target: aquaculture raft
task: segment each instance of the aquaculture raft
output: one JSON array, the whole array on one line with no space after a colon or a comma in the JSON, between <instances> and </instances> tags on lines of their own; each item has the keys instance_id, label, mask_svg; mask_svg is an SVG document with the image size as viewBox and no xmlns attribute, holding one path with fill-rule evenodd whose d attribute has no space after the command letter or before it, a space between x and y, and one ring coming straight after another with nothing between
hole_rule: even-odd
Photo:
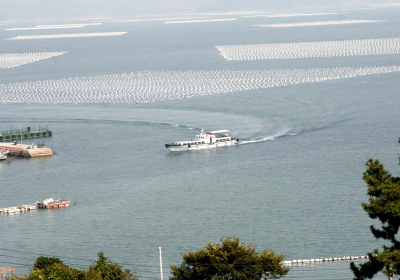
<instances>
[{"instance_id":1,"label":"aquaculture raft","mask_svg":"<svg viewBox=\"0 0 400 280\"><path fill-rule=\"evenodd\" d=\"M27 129L22 129L24 130L18 129L12 129L4 131L0 131L0 142L5 141L10 141L17 140L22 138L23 139L35 138L44 137L48 137L52 136L52 131L49 130L46 125L46 127L39 127L39 129L36 129L32 130L31 127L27 127Z\"/></svg>"},{"instance_id":2,"label":"aquaculture raft","mask_svg":"<svg viewBox=\"0 0 400 280\"><path fill-rule=\"evenodd\" d=\"M61 199L55 200L52 198L50 198L40 202L37 202L37 206L40 208L51 209L58 208L69 207L70 205L70 201L65 200Z\"/></svg>"}]
</instances>

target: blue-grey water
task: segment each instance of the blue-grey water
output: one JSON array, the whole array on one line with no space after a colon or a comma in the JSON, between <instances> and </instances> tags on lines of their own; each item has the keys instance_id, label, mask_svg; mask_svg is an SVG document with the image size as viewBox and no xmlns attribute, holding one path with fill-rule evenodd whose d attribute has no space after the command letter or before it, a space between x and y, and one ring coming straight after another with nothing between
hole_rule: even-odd
<instances>
[{"instance_id":1,"label":"blue-grey water","mask_svg":"<svg viewBox=\"0 0 400 280\"><path fill-rule=\"evenodd\" d=\"M394 175L398 175L400 99L398 92L399 72L196 97L145 103L32 103L4 102L0 104L0 129L47 125L53 132L53 137L44 139L46 146L57 152L53 157L27 159L11 158L0 164L0 208L32 203L51 197L71 200L73 204L69 209L43 210L12 215L0 215L0 266L12 266L25 273L39 255L58 256L67 264L77 268L86 268L97 258L96 253L103 250L106 256L132 270L142 279L159 279L158 247L162 247L164 272L168 277L170 265L182 262L180 253L198 249L208 241L236 235L262 249L270 248L286 256L286 260L364 255L383 244L372 236L368 227L373 223L359 205L368 199L365 184L361 178L369 157L379 158ZM400 26L399 8L375 8L370 10L341 11L336 15L278 18L247 18L236 16L237 21L181 24L165 24L161 21L139 22L104 22L100 25L74 29L9 31L4 29L49 24L75 23L75 21L23 22L0 25L0 52L6 53L70 51L63 55L8 69L0 69L0 84L7 84L144 71L291 69L300 68L399 66L400 55L357 56L276 60L225 61L214 45L231 45L324 41L399 37ZM192 138L203 126L206 130L229 129L245 143L231 148L171 154L163 145L168 142ZM296 265L286 279L353 279L348 262ZM377 23L285 28L258 28L249 25L260 24L334 20L339 19L375 19L388 21ZM128 35L107 37L24 40L4 40L15 36L71 33L112 32L126 31ZM22 140L29 144L38 140Z\"/></svg>"}]
</instances>

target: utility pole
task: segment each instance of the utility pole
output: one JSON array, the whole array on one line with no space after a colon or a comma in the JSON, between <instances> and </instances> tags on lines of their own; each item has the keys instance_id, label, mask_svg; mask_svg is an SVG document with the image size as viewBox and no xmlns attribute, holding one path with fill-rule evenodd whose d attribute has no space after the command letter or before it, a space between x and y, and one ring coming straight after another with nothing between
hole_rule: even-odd
<instances>
[{"instance_id":1,"label":"utility pole","mask_svg":"<svg viewBox=\"0 0 400 280\"><path fill-rule=\"evenodd\" d=\"M163 280L163 276L162 263L162 254L161 247L159 247L159 251L158 252L160 259L160 272L161 280Z\"/></svg>"}]
</instances>

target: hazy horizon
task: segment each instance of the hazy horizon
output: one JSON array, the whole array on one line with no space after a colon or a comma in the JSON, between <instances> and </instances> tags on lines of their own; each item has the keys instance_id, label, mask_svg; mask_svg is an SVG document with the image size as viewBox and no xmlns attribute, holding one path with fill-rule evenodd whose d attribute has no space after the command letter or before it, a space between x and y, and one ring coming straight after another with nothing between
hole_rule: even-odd
<instances>
[{"instance_id":1,"label":"hazy horizon","mask_svg":"<svg viewBox=\"0 0 400 280\"><path fill-rule=\"evenodd\" d=\"M384 2L373 0L362 1L358 0L344 1L339 0L335 1L323 0L304 0L300 2L292 0L269 0L265 1L259 0L249 0L247 1L237 0L149 0L145 1L141 0L88 0L83 1L73 0L66 1L52 0L39 0L34 2L27 0L22 0L10 1L0 0L0 20L16 20L49 19L78 18L87 17L114 17L112 18L152 15L160 15L205 12L223 12L245 10L278 10L287 9L291 10L308 8L309 9L318 9L340 7L364 7L374 5L378 5L396 3L400 3L400 0L388 0Z\"/></svg>"}]
</instances>

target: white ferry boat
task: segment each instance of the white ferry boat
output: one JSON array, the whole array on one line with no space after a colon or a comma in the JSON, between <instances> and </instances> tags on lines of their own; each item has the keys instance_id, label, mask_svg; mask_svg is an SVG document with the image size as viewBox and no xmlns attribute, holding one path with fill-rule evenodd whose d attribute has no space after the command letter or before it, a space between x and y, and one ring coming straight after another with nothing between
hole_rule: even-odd
<instances>
[{"instance_id":1,"label":"white ferry boat","mask_svg":"<svg viewBox=\"0 0 400 280\"><path fill-rule=\"evenodd\" d=\"M222 147L231 146L235 145L240 139L232 139L229 135L229 130L220 130L216 131L206 132L202 129L195 139L184 141L180 141L169 144L165 144L165 148L170 148L172 153L173 152L192 150L206 149Z\"/></svg>"}]
</instances>

